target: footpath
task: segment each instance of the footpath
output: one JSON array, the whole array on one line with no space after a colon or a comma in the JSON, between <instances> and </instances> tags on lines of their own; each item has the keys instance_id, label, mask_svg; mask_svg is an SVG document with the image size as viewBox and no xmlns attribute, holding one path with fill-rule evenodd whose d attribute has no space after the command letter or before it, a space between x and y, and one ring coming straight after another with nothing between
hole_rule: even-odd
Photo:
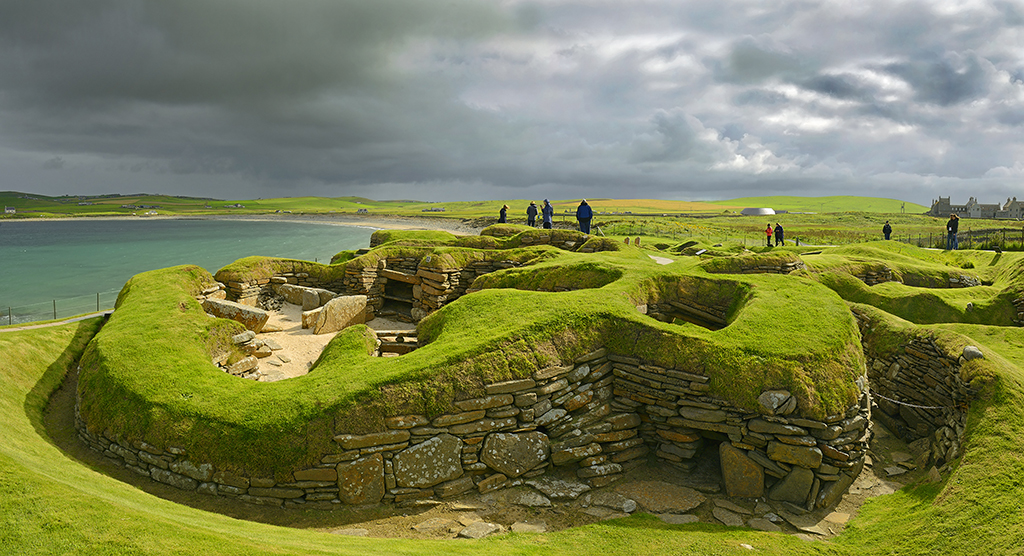
<instances>
[{"instance_id":1,"label":"footpath","mask_svg":"<svg viewBox=\"0 0 1024 556\"><path fill-rule=\"evenodd\" d=\"M114 310L107 310L88 314L64 320L32 325L18 326L0 328L0 333L49 327L62 325L98 317L102 317L109 316Z\"/></svg>"}]
</instances>

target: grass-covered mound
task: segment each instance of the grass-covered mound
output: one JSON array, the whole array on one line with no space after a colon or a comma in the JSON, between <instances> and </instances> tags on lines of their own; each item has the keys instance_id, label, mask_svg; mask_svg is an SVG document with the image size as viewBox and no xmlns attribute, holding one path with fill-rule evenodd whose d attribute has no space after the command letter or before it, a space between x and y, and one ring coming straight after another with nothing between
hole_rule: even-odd
<instances>
[{"instance_id":1,"label":"grass-covered mound","mask_svg":"<svg viewBox=\"0 0 1024 556\"><path fill-rule=\"evenodd\" d=\"M251 476L277 476L312 465L331 448L334 434L382 430L384 416L411 413L434 415L452 410L452 401L481 393L484 383L524 377L544 367L568 361L599 346L663 366L687 369L710 376L711 393L756 413L758 394L769 389L787 389L798 398L801 415L818 418L843 412L857 400L856 378L864 368L855 321L839 295L809 279L775 275L710 275L691 260L663 266L635 248L589 254L568 252L548 245L503 249L476 249L453 245L429 247L400 244L416 237L407 233L405 240L390 242L337 266L306 263L309 271L335 276L349 268L376 267L380 260L396 255L421 257L421 267L459 268L477 260L515 261L526 266L485 275L473 287L480 290L442 308L420 323L419 339L427 345L398 359L371 358L372 338L363 326L345 330L329 344L310 375L275 383L243 382L217 370L210 361L211 346L237 325L207 318L193 296L211 280L208 274L188 266L139 274L125 286L114 316L85 354L80 390L83 418L91 430L114 432L127 440L184 448L192 459ZM715 332L692 324L658 322L637 308L688 296L712 301L728 313L729 326ZM283 261L250 257L217 274L220 279L266 278ZM575 290L555 293L535 290L560 288Z\"/></svg>"},{"instance_id":2,"label":"grass-covered mound","mask_svg":"<svg viewBox=\"0 0 1024 556\"><path fill-rule=\"evenodd\" d=\"M871 305L918 324L953 322L1002 326L1012 326L1017 315L1013 302L1024 295L1024 254L975 251L942 251L923 249L894 242L875 242L867 244L826 249L820 254L802 256L809 275L832 289L848 301ZM855 276L884 269L891 270L894 280L869 286ZM950 288L950 280L963 276L977 279L981 286Z\"/></svg>"},{"instance_id":3,"label":"grass-covered mound","mask_svg":"<svg viewBox=\"0 0 1024 556\"><path fill-rule=\"evenodd\" d=\"M971 376L992 378L971 406L963 458L947 478L936 484L913 485L894 494L870 499L840 535L828 541L808 542L788 535L706 524L668 526L649 515L639 515L544 535L510 534L478 541L416 541L357 538L248 522L175 504L106 476L59 451L54 435L74 438L74 430L59 430L47 424L46 403L99 327L99 319L51 328L0 334L0 381L0 418L5 424L5 438L0 447L0 545L10 554L273 554L280 555L393 553L414 555L451 554L578 554L581 546L606 554L751 554L788 555L956 554L961 555L1016 554L1024 543L1024 519L1019 511L1024 471L1019 449L1024 442L1024 329L970 325L918 326L879 314L879 333L872 338L905 338L912 334L935 333L953 349L966 341L983 348L987 358L971 362ZM304 517L327 528L334 522L330 515L307 512Z\"/></svg>"}]
</instances>

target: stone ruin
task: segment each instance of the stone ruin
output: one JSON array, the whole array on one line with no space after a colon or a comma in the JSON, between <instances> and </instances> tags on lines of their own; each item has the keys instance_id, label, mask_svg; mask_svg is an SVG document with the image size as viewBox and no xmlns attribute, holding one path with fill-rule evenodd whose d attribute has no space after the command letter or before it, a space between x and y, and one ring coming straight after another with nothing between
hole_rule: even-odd
<instances>
[{"instance_id":1,"label":"stone ruin","mask_svg":"<svg viewBox=\"0 0 1024 556\"><path fill-rule=\"evenodd\" d=\"M369 433L336 432L331 450L314 465L279 478L247 476L192 459L184 448L125 441L106 432L91 433L79 419L78 432L91 447L139 473L178 488L262 505L317 509L370 504L406 504L428 499L448 499L472 491L482 493L524 484L555 469L570 470L591 489L609 485L653 457L687 472L710 450L718 453L723 487L729 496L772 499L801 512L835 505L863 469L871 431L872 410L894 432L925 447L919 465L942 465L959 456L971 390L959 380L959 358L945 354L933 343L917 339L901 348L901 355L887 358L868 353L868 374L857 379L858 401L840 413L820 419L800 418L797 398L785 390L767 390L760 395L756 412L741 408L713 393L700 361L683 368L668 368L642 359L616 354L601 346L571 362L541 369L529 377L484 385L482 397L453 401L458 411L441 415L408 414L387 416L384 429ZM311 275L300 262L286 263L274 276L241 282L227 280L199 296L205 309L228 307L237 317L270 292L290 300L300 300L314 327L337 299L358 298L344 326L389 313L415 321L467 293L476 277L516 265L509 261L477 261L465 267L441 270L421 267L422 258L390 256L373 268L346 269L343 279L327 284ZM716 329L726 326L726 307L699 297L655 298L638 310L666 323L679 319ZM406 354L414 347L398 334L378 344L378 354L394 349ZM803 266L789 262L759 271L786 273ZM872 334L866 317L855 312L865 336ZM249 342L260 327L257 319L244 335ZM868 382L885 398L872 399ZM923 409L905 405L907 399L919 401Z\"/></svg>"}]
</instances>

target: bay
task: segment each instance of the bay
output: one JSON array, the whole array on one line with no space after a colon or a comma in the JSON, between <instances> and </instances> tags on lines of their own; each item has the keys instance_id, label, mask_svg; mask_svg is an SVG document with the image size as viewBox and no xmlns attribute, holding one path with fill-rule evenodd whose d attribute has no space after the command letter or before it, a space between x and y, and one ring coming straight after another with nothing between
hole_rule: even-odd
<instances>
[{"instance_id":1,"label":"bay","mask_svg":"<svg viewBox=\"0 0 1024 556\"><path fill-rule=\"evenodd\" d=\"M55 221L6 221L0 224L0 316L0 325L53 318L53 305L56 300L58 318L96 310L98 293L101 310L112 307L119 290L130 277L141 272L184 264L195 264L213 273L239 258L254 255L292 258L326 263L339 251L367 247L373 228L303 222L205 219L118 219L110 220L70 219Z\"/></svg>"}]
</instances>

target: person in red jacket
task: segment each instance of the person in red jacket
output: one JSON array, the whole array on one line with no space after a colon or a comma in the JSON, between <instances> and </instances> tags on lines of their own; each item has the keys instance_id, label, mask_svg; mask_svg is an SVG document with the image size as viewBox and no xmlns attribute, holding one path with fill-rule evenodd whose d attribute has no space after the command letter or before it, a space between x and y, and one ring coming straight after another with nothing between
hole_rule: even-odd
<instances>
[{"instance_id":1,"label":"person in red jacket","mask_svg":"<svg viewBox=\"0 0 1024 556\"><path fill-rule=\"evenodd\" d=\"M770 223L769 223L765 231L766 235L766 243L769 248L772 244L773 229Z\"/></svg>"}]
</instances>

